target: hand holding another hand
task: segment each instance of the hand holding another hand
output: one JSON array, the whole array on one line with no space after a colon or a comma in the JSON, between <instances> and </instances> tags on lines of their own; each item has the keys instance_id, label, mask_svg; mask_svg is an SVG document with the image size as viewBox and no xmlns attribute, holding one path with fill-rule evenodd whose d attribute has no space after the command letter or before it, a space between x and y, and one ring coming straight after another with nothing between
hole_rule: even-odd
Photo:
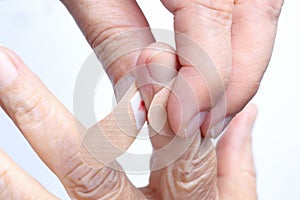
<instances>
[{"instance_id":1,"label":"hand holding another hand","mask_svg":"<svg viewBox=\"0 0 300 200\"><path fill-rule=\"evenodd\" d=\"M256 116L256 108L252 105L247 106L244 111L237 115L230 124L224 136L218 144L216 149L210 148L208 153L204 155L200 150L201 144L201 136L197 135L191 146L180 158L170 165L151 173L149 186L141 189L135 188L126 177L125 173L108 167L94 168L88 165L83 161L81 156L82 142L79 136L76 121L70 113L62 105L46 88L40 81L25 65L18 56L7 49L1 47L0 54L0 105L7 113L42 160L57 176L72 199L209 199L256 199L255 174L252 156L250 133ZM21 169L1 151L0 156L0 199L7 199L57 199L35 180ZM165 136L157 135L152 142L157 145L162 142ZM156 160L155 155L152 160Z\"/></svg>"}]
</instances>

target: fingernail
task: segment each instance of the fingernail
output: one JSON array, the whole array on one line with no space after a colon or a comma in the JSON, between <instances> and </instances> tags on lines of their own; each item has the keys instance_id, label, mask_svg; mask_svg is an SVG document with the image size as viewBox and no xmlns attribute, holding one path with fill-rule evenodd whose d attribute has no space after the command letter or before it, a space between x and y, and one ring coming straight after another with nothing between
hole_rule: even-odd
<instances>
[{"instance_id":1,"label":"fingernail","mask_svg":"<svg viewBox=\"0 0 300 200\"><path fill-rule=\"evenodd\" d=\"M194 116L190 121L186 127L184 131L185 132L185 136L186 138L190 138L194 136L197 132L200 127L204 121L208 113L209 112L200 112Z\"/></svg>"},{"instance_id":2,"label":"fingernail","mask_svg":"<svg viewBox=\"0 0 300 200\"><path fill-rule=\"evenodd\" d=\"M227 117L223 120L222 120L212 127L209 132L211 137L213 138L217 138L223 131L231 121L234 116L229 116Z\"/></svg>"},{"instance_id":3,"label":"fingernail","mask_svg":"<svg viewBox=\"0 0 300 200\"><path fill-rule=\"evenodd\" d=\"M18 73L15 67L10 60L6 54L0 51L0 88L3 88L11 84L16 78Z\"/></svg>"}]
</instances>

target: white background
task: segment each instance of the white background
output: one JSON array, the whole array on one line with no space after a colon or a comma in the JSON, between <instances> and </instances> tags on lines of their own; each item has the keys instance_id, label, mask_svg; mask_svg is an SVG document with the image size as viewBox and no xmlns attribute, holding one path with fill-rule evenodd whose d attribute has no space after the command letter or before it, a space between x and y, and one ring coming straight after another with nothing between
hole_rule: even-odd
<instances>
[{"instance_id":1,"label":"white background","mask_svg":"<svg viewBox=\"0 0 300 200\"><path fill-rule=\"evenodd\" d=\"M300 38L300 2L296 0L286 0L281 17L273 57L258 93L254 99L259 108L259 115L253 133L253 139L254 155L258 179L258 190L259 198L276 200L289 199L300 199L299 181L300 177L300 133L299 129L300 119L300 69L299 52ZM68 109L72 111L73 93L73 88L76 77L82 63L91 51L85 39L69 14L59 1L53 0L0 0L0 45L8 47L20 55L27 64L62 102ZM45 166L31 149L23 137L5 113L1 109L0 114L0 148L4 149L17 163L38 180L49 190L62 199L68 199L62 186L57 179ZM139 0L141 6L149 20L151 26L157 28L172 29L172 16L162 6L159 1ZM147 176L131 177L134 183L139 186L146 184ZM112 92L106 78L107 94L108 98L100 100L110 106ZM99 116L103 116L110 110L109 106L104 107Z\"/></svg>"}]
</instances>

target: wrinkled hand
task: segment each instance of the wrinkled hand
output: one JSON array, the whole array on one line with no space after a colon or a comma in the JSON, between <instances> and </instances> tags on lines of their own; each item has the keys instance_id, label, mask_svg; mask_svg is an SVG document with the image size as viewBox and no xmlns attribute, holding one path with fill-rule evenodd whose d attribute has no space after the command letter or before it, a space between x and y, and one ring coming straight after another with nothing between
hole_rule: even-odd
<instances>
[{"instance_id":1,"label":"wrinkled hand","mask_svg":"<svg viewBox=\"0 0 300 200\"><path fill-rule=\"evenodd\" d=\"M203 134L208 132L213 136L217 136L236 113L240 111L256 93L271 56L275 38L278 20L283 2L282 0L178 0L161 0L165 7L174 14L174 24L177 56L176 65L179 72L168 102L167 111L168 120L173 131L183 137L193 135L200 126ZM138 59L144 48L155 42L148 25L147 21L136 2L132 0L123 1L71 0L62 0L71 13L89 42L102 62L113 84L117 83L126 73L130 72L138 65L147 64L150 77L153 63L149 57L142 60L146 63L137 63ZM194 42L207 53L213 64L209 66L212 70L217 69L220 81L215 81L216 76L210 77L209 73L200 67L200 71L193 65L198 53L193 46L187 44L186 38ZM148 108L154 94L153 89L149 88L145 90L141 89L142 96ZM161 64L173 67L174 61L162 58L155 64ZM122 96L122 92L127 89L115 87L116 94ZM187 123L195 121L192 125ZM134 48L137 51L131 52ZM212 112L216 113L213 117Z\"/></svg>"},{"instance_id":2,"label":"wrinkled hand","mask_svg":"<svg viewBox=\"0 0 300 200\"><path fill-rule=\"evenodd\" d=\"M160 55L155 52L155 59L144 50L155 42L147 22L135 1L112 1L80 0L76 1L62 0L71 13L105 67L107 73L114 84L117 97L121 98L126 89L126 84L117 84L122 77L139 65L147 65L150 74L152 64L162 64L177 69L178 73L173 89L175 94L181 94L177 99L171 94L167 105L169 123L174 132L182 136L191 135L201 125L199 121L206 117L202 127L203 132L210 131L212 135L217 135L218 129L211 129L224 118L229 119L241 110L256 92L271 55L274 42L278 18L283 0L207 1L161 1L174 14L176 35L176 54L179 58L174 59L174 50L164 47L169 53ZM179 199L202 199L209 198L234 199L255 198L255 179L251 151L250 130L255 117L255 108L249 107L233 120L225 136L218 145L215 153L214 149L204 156L198 148L201 143L201 136L197 135L193 144L187 152L173 164L159 171L152 173L149 187L138 190L128 181L124 173L105 167L97 170L91 168L82 161L80 154L81 144L72 115L56 100L14 54L2 49L4 57L9 56L19 75L13 82L0 90L1 105L11 117L35 150L52 171L59 177L71 197L75 199L143 199L145 194L148 198ZM0 174L4 183L0 191L4 198L36 197L44 199L55 198L23 172L2 153L2 162ZM222 82L217 84L215 90L210 89L191 61L190 55L195 55L194 49L182 42L181 33L195 41L209 55L220 75ZM148 108L159 88L152 86L140 90ZM218 110L226 99L226 113L211 120L211 110ZM12 67L9 63L1 62L1 71L7 72L7 76L0 80L2 85L10 81L8 74L16 74L13 70L4 69L4 65ZM192 121L196 115L198 120L195 129L186 129L188 122ZM152 141L154 147L159 146L163 136L157 136L159 141ZM191 86L192 90L185 92L185 84ZM195 99L184 97L196 94ZM23 185L23 179L32 184ZM225 85L226 91L217 90ZM213 95L214 101L210 102ZM15 192L18 186L19 192ZM128 52L133 49L137 51Z\"/></svg>"},{"instance_id":3,"label":"wrinkled hand","mask_svg":"<svg viewBox=\"0 0 300 200\"><path fill-rule=\"evenodd\" d=\"M107 167L99 169L92 168L82 161L81 154L82 143L79 137L76 122L73 117L63 106L47 89L40 81L23 63L18 56L7 49L1 47L0 52L0 105L11 118L35 151L43 161L58 177L72 199L147 199L194 199L256 199L255 174L252 156L250 132L256 115L256 108L250 105L232 121L226 133L217 146L216 151L213 147L204 155L200 150L201 136L197 135L189 149L174 163L158 171L152 172L149 187L138 189L133 186L122 171L116 171ZM0 199L57 199L53 195L20 168L2 152L0 152ZM151 141L157 144L162 141L159 137L159 142Z\"/></svg>"}]
</instances>

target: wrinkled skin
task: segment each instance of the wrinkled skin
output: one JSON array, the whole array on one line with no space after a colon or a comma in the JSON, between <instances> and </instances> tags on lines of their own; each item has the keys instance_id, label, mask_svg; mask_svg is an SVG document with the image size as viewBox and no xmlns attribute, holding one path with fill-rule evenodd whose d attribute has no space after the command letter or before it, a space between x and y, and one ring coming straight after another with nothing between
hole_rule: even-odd
<instances>
[{"instance_id":1,"label":"wrinkled skin","mask_svg":"<svg viewBox=\"0 0 300 200\"><path fill-rule=\"evenodd\" d=\"M199 150L202 143L202 136L197 135L191 147L173 164L151 174L149 186L141 189L135 188L126 177L124 173L109 168L93 169L83 162L80 155L81 145L74 118L57 100L15 54L2 47L0 52L17 68L18 75L12 83L0 89L0 105L8 114L43 161L60 179L72 199L146 199L215 199L256 199L255 173L252 157L250 132L257 112L254 106L248 106L232 120L225 134L216 147L205 153ZM222 101L226 96L227 110L226 116L220 116L220 119L238 113L254 95L271 56L280 9L283 2L279 0L209 1L198 0L188 1L169 1L165 0L161 2L175 15L175 30L183 33L195 40L209 55L222 75L226 89L226 93L214 94ZM63 2L72 14L91 45L103 63L114 85L128 71L139 62L148 61L147 47L155 42L150 32L122 38L112 43L111 37L118 33L128 31L141 27L149 27L147 22L135 1L112 1L80 0L74 1L64 0ZM57 199L12 162L2 151L0 157L0 199ZM208 94L197 97L197 105L193 107L191 102L176 102L171 95L168 104L168 118L172 129L176 134L199 111L209 111L219 106L210 105ZM193 76L195 68L181 59L174 59L175 54L163 51L154 62L161 62L176 69L190 84L198 96L198 91L206 91L201 85L201 77ZM110 55L127 45L132 45L131 38L135 40L134 47L142 48L141 52L136 52L123 56L117 60L111 60ZM150 90L141 88L142 95L146 103L150 103L154 94L162 88L151 86ZM155 149L164 144L164 136L157 136L151 140ZM191 105L193 110L184 109L180 116L175 114L178 104ZM209 130L209 123L209 115L202 127L204 133ZM177 38L177 51L183 48ZM163 50L170 48L162 45ZM178 80L175 84L181 86ZM164 59L171 55L171 59Z\"/></svg>"},{"instance_id":2,"label":"wrinkled skin","mask_svg":"<svg viewBox=\"0 0 300 200\"><path fill-rule=\"evenodd\" d=\"M189 148L180 158L170 165L160 170L151 173L150 182L148 187L140 189L134 187L123 172L117 171L107 167L97 169L89 166L81 160L81 143L78 135L76 122L73 117L46 88L40 81L23 63L16 55L7 49L1 48L0 53L6 57L16 67L18 74L15 80L8 85L0 89L0 100L1 106L11 118L46 165L54 172L63 184L66 190L72 199L252 199L256 199L255 174L252 156L250 133L256 116L256 108L252 105L247 106L241 113L234 118L224 136L215 148L208 148L206 152L201 150L201 136L197 135ZM0 199L57 199L36 181L21 169L2 152L0 152ZM158 135L151 139L155 150L165 144L169 137ZM152 159L152 163L158 160L154 155Z\"/></svg>"},{"instance_id":3,"label":"wrinkled skin","mask_svg":"<svg viewBox=\"0 0 300 200\"><path fill-rule=\"evenodd\" d=\"M272 53L277 28L277 24L283 2L282 0L161 0L165 7L174 14L174 30L186 36L198 44L209 56L220 74L222 81L217 83L217 87L211 91L206 87L205 81L190 62L194 49L186 45L186 41L176 33L176 52L180 55L178 59L179 75L182 79L177 79L173 87L174 94L185 94L177 99L172 93L167 104L168 119L174 132L180 136L184 137L182 130L186 127L188 122L199 112L209 112L201 128L204 134L208 132L216 136L222 129L217 129L216 133L211 129L227 117L227 122L244 107L257 92L260 82L267 67ZM74 18L104 66L113 84L117 83L122 76L136 66L141 51L127 54L116 60L113 55L135 48L142 49L155 42L150 30L144 31L149 27L146 19L135 1L131 0L124 1L94 0L62 0ZM189 93L196 94L195 98L186 99L185 87L181 87L186 83L190 85L192 89ZM141 90L143 98L149 104L153 95L146 91ZM216 113L222 113L211 121L211 110L216 110ZM224 101L226 113L218 112L223 109ZM162 62L168 65L173 65L166 60ZM118 39L117 35L121 33L129 33L121 35ZM225 88L225 94L222 88L222 84ZM212 102L211 96L215 98ZM194 133L196 129L189 132ZM142 28L142 31L135 31Z\"/></svg>"}]
</instances>

